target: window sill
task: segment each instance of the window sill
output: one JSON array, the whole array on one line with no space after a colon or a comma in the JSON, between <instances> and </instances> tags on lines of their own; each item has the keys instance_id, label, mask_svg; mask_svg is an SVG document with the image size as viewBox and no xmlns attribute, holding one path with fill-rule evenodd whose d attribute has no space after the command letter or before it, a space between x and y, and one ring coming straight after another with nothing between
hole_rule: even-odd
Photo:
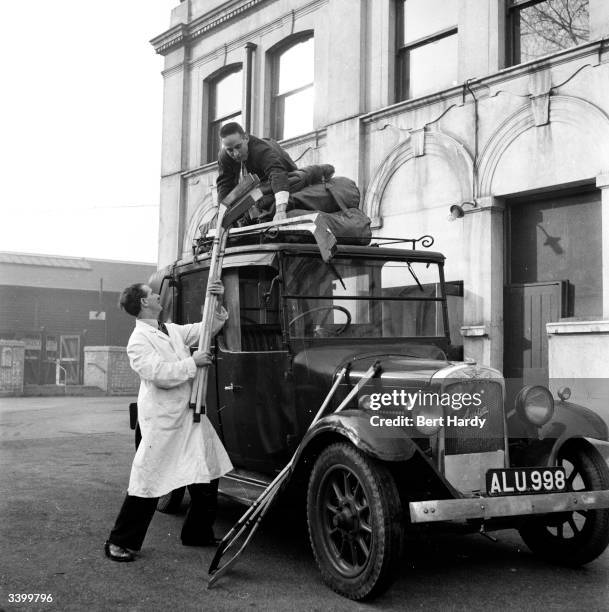
<instances>
[{"instance_id":1,"label":"window sill","mask_svg":"<svg viewBox=\"0 0 609 612\"><path fill-rule=\"evenodd\" d=\"M597 320L593 321L565 321L546 323L546 331L548 335L582 334L604 334L609 333L609 320Z\"/></svg>"}]
</instances>

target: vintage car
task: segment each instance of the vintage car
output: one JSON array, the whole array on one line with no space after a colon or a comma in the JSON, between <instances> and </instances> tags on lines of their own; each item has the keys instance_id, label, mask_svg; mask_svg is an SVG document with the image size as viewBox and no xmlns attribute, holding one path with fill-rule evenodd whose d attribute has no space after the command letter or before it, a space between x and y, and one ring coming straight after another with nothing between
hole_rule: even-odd
<instances>
[{"instance_id":1,"label":"vintage car","mask_svg":"<svg viewBox=\"0 0 609 612\"><path fill-rule=\"evenodd\" d=\"M302 235L263 226L254 231L232 230L223 264L224 302L230 317L215 343L205 412L217 430L236 469L220 482L221 493L250 504L296 452L289 501L305 506L312 549L324 582L338 593L356 600L369 598L386 588L399 566L406 531L439 526L484 533L514 527L532 551L552 562L578 566L596 559L609 544L609 470L605 461L608 436L607 424L591 410L553 396L545 386L524 387L513 393L499 371L461 358L459 348L450 342L449 312L455 306L454 287L444 281L444 255L426 249L416 240L361 246L339 244L331 260L324 261L315 242ZM165 319L182 324L200 321L210 258L202 241L194 255L158 272L150 283L161 292ZM342 400L375 361L380 369L344 410L334 413ZM348 369L323 418L308 428L342 367ZM160 510L171 511L179 507L184 491L179 489L161 500Z\"/></svg>"}]
</instances>

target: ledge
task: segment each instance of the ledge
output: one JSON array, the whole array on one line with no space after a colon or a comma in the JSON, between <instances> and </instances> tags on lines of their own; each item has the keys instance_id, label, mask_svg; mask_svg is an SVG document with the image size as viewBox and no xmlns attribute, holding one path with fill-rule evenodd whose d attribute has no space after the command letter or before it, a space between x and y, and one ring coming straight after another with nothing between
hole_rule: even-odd
<instances>
[{"instance_id":1,"label":"ledge","mask_svg":"<svg viewBox=\"0 0 609 612\"><path fill-rule=\"evenodd\" d=\"M489 336L485 325L471 325L469 326L462 326L460 329L461 335L464 337L482 337Z\"/></svg>"},{"instance_id":2,"label":"ledge","mask_svg":"<svg viewBox=\"0 0 609 612\"><path fill-rule=\"evenodd\" d=\"M609 320L600 320L598 321L567 321L547 323L546 326L546 331L548 335L581 334L609 334Z\"/></svg>"}]
</instances>

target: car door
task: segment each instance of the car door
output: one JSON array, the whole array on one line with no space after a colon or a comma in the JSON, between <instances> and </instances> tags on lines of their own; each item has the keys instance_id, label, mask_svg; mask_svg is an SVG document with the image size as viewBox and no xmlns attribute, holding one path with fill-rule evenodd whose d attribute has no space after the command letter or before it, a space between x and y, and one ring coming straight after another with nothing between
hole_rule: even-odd
<instances>
[{"instance_id":1,"label":"car door","mask_svg":"<svg viewBox=\"0 0 609 612\"><path fill-rule=\"evenodd\" d=\"M224 271L225 301L230 316L219 339L216 366L219 415L225 445L235 467L268 473L281 469L289 457L289 442L294 431L294 414L293 387L291 383L289 354L282 341L279 306L279 281L277 269L270 265L257 265Z\"/></svg>"}]
</instances>

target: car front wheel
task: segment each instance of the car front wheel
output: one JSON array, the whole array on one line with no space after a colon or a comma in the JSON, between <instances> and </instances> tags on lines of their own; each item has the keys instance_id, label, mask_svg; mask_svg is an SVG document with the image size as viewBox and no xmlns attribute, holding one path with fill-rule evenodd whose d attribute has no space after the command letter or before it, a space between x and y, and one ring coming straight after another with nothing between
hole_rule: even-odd
<instances>
[{"instance_id":1,"label":"car front wheel","mask_svg":"<svg viewBox=\"0 0 609 612\"><path fill-rule=\"evenodd\" d=\"M599 509L561 513L551 516L533 518L520 528L520 535L532 552L551 562L571 566L580 566L593 560L603 553L609 543L609 509ZM601 457L594 449L585 447L577 443L566 443L559 452L557 464L565 468L568 491L587 491L609 489L609 470Z\"/></svg>"},{"instance_id":2,"label":"car front wheel","mask_svg":"<svg viewBox=\"0 0 609 612\"><path fill-rule=\"evenodd\" d=\"M393 476L385 466L345 443L336 443L325 449L317 459L310 477L307 498L307 516L310 539L315 558L324 582L339 594L355 600L369 598L382 592L390 583L400 558L403 538L402 507Z\"/></svg>"}]
</instances>

